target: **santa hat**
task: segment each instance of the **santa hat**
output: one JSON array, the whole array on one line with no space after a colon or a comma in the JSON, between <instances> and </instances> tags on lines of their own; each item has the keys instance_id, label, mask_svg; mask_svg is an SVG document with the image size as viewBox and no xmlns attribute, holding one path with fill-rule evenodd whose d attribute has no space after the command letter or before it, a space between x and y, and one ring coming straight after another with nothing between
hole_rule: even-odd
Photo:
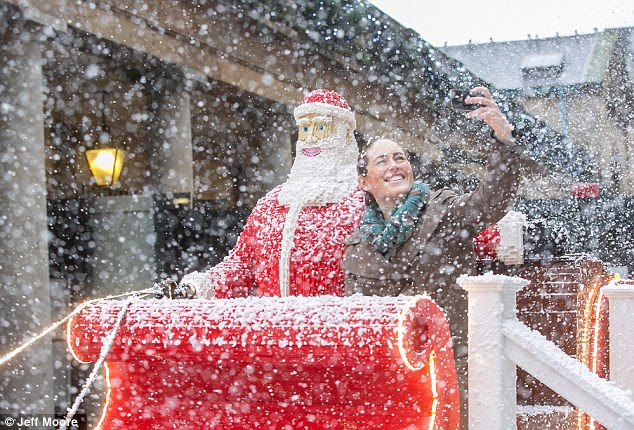
<instances>
[{"instance_id":1,"label":"santa hat","mask_svg":"<svg viewBox=\"0 0 634 430\"><path fill-rule=\"evenodd\" d=\"M296 120L303 116L310 114L314 114L331 116L336 119L341 119L347 121L351 126L353 130L357 127L354 114L351 110L347 102L342 96L335 92L323 89L318 89L311 92L303 98L298 107L294 108L294 115Z\"/></svg>"}]
</instances>

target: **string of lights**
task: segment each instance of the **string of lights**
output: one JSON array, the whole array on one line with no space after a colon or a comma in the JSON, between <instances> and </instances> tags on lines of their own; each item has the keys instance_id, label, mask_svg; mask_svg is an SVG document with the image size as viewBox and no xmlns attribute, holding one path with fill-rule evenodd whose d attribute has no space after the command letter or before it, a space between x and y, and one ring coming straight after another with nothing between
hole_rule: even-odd
<instances>
[{"instance_id":1,"label":"string of lights","mask_svg":"<svg viewBox=\"0 0 634 430\"><path fill-rule=\"evenodd\" d=\"M36 336L18 347L0 357L0 367L11 360L23 351L56 329L74 316L76 315L88 305L99 301L137 295L137 296L144 295L155 294L160 291L156 285L154 287L143 290L116 294L100 298L88 300L80 304L71 312L68 315L52 324Z\"/></svg>"}]
</instances>

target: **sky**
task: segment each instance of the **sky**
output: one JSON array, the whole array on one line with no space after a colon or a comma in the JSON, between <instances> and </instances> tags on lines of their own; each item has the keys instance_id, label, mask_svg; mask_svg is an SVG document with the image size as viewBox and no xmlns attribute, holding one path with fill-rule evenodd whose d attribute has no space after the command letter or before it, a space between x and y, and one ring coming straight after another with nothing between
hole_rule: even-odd
<instances>
[{"instance_id":1,"label":"sky","mask_svg":"<svg viewBox=\"0 0 634 430\"><path fill-rule=\"evenodd\" d=\"M428 42L434 46L468 44L470 39L473 43L489 42L491 37L494 41L523 40L528 38L528 34L542 38L560 35L574 35L576 30L580 33L590 33L597 29L624 27L634 26L634 0L514 0L370 0L370 2L405 26L414 29Z\"/></svg>"}]
</instances>

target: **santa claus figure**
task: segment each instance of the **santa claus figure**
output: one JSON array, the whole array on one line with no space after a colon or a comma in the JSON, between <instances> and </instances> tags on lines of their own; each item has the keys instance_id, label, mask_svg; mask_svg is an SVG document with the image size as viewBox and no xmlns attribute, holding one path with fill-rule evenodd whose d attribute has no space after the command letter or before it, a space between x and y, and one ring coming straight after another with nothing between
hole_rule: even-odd
<instances>
[{"instance_id":1,"label":"santa claus figure","mask_svg":"<svg viewBox=\"0 0 634 430\"><path fill-rule=\"evenodd\" d=\"M255 291L258 296L295 295L309 296L329 294L344 295L344 274L340 265L345 249L345 240L359 224L364 208L364 193L358 188L356 167L358 151L353 134L356 124L354 115L344 98L337 93L325 90L315 90L304 97L294 114L299 129L296 156L287 181L271 191L257 203L232 251L221 263L206 272L198 272L186 275L181 283L189 297L208 298L244 297Z\"/></svg>"}]
</instances>

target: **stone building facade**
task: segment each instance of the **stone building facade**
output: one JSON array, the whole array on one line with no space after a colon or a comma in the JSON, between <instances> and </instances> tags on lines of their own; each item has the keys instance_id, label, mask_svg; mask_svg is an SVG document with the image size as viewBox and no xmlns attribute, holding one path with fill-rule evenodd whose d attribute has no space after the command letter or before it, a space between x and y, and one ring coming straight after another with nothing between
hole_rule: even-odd
<instances>
[{"instance_id":1,"label":"stone building facade","mask_svg":"<svg viewBox=\"0 0 634 430\"><path fill-rule=\"evenodd\" d=\"M497 90L517 100L534 116L541 119L567 139L586 149L593 181L599 182L602 193L616 195L632 196L634 192L634 173L632 169L634 105L634 88L632 84L634 76L634 34L631 27L571 36L442 47L443 52L461 62L476 75L495 86ZM552 189L552 197L569 195L566 188L558 190Z\"/></svg>"}]
</instances>

